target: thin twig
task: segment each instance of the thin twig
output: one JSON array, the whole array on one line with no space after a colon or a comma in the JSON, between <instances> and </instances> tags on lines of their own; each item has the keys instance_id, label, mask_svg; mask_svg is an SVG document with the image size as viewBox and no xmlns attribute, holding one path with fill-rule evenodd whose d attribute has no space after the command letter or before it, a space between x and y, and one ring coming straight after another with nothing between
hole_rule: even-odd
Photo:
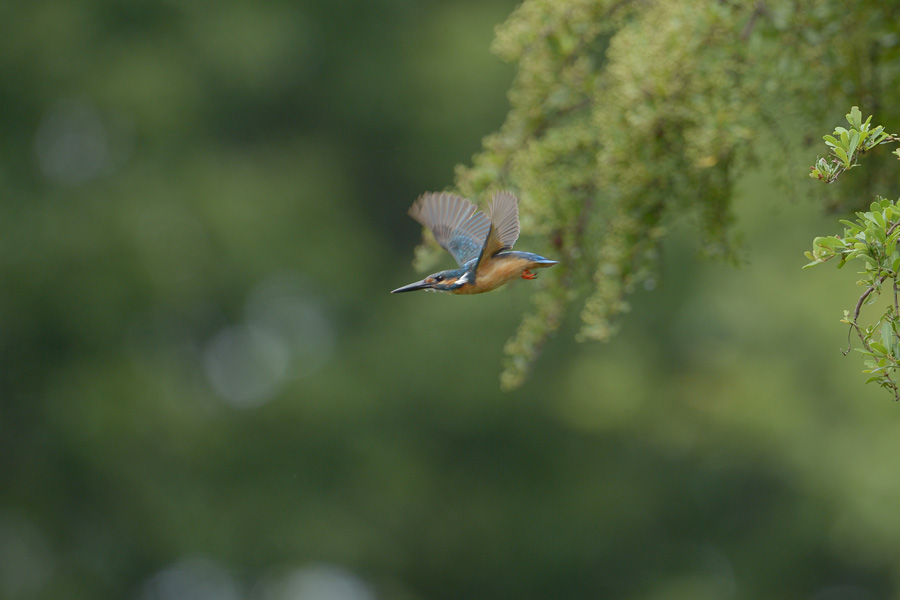
<instances>
[{"instance_id":1,"label":"thin twig","mask_svg":"<svg viewBox=\"0 0 900 600\"><path fill-rule=\"evenodd\" d=\"M847 356L852 350L852 341L851 336L855 326L852 322L848 329L848 346L847 350L841 350L842 356Z\"/></svg>"},{"instance_id":2,"label":"thin twig","mask_svg":"<svg viewBox=\"0 0 900 600\"><path fill-rule=\"evenodd\" d=\"M895 316L900 315L900 305L898 305L898 286L895 278L893 285L894 300Z\"/></svg>"},{"instance_id":3,"label":"thin twig","mask_svg":"<svg viewBox=\"0 0 900 600\"><path fill-rule=\"evenodd\" d=\"M892 273L889 272L882 275L878 278L878 284L871 284L860 297L856 305L853 317L851 324L851 328L848 332L848 347L847 351L840 350L845 357L852 349L852 343L850 343L850 333L855 329L856 333L867 352L874 354L873 350L867 341L858 323L859 314L865 301ZM881 373L886 381L883 387L890 389L895 397L895 401L900 401L900 389L889 373L885 372ZM898 287L896 278L897 274L893 274L895 278L893 283L894 303L895 310L900 310L898 307ZM894 364L895 369L898 365L898 361L892 356L887 356ZM888 233L896 229L900 222L893 224Z\"/></svg>"},{"instance_id":4,"label":"thin twig","mask_svg":"<svg viewBox=\"0 0 900 600\"><path fill-rule=\"evenodd\" d=\"M753 30L759 17L760 17L768 13L764 2L761 0L757 2L757 3L747 23L740 34L740 39L745 42L749 37Z\"/></svg>"},{"instance_id":5,"label":"thin twig","mask_svg":"<svg viewBox=\"0 0 900 600\"><path fill-rule=\"evenodd\" d=\"M875 291L877 286L873 284L861 295L856 305L854 313L853 320L854 324L858 319L861 308L863 304L870 294ZM879 278L878 285L882 284L887 278L890 274L884 274Z\"/></svg>"}]
</instances>

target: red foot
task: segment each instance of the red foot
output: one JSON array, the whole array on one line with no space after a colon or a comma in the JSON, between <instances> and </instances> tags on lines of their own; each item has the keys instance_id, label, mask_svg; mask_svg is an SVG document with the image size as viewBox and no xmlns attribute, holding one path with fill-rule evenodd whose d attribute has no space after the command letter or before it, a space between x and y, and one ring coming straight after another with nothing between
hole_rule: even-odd
<instances>
[{"instance_id":1,"label":"red foot","mask_svg":"<svg viewBox=\"0 0 900 600\"><path fill-rule=\"evenodd\" d=\"M532 273L531 271L526 269L522 274L521 278L528 280L532 280L537 278L536 274Z\"/></svg>"}]
</instances>

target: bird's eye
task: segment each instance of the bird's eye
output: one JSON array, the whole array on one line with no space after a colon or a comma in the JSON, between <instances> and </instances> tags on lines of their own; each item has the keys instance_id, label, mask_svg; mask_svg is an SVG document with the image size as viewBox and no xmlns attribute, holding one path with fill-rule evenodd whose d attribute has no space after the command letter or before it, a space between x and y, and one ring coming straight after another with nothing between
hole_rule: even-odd
<instances>
[{"instance_id":1,"label":"bird's eye","mask_svg":"<svg viewBox=\"0 0 900 600\"><path fill-rule=\"evenodd\" d=\"M437 282L443 281L444 277L443 275L439 274L436 275L432 278Z\"/></svg>"}]
</instances>

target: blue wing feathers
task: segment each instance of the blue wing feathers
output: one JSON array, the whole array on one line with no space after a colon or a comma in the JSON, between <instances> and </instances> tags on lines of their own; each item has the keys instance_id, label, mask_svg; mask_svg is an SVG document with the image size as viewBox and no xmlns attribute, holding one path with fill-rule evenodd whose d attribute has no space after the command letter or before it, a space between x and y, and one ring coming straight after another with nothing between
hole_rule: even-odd
<instances>
[{"instance_id":1,"label":"blue wing feathers","mask_svg":"<svg viewBox=\"0 0 900 600\"><path fill-rule=\"evenodd\" d=\"M461 267L478 256L490 228L490 221L486 215L478 210L473 203L461 197L447 193L425 193L410 208L409 215L431 231L439 245L449 252Z\"/></svg>"}]
</instances>

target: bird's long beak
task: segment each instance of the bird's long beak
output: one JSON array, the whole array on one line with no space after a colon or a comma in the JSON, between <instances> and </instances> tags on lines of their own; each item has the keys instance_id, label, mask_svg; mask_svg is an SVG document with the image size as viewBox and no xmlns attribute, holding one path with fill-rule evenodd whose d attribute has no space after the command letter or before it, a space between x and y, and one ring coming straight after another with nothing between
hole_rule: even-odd
<instances>
[{"instance_id":1,"label":"bird's long beak","mask_svg":"<svg viewBox=\"0 0 900 600\"><path fill-rule=\"evenodd\" d=\"M407 292L425 289L429 289L433 287L432 285L428 283L423 279L419 281L403 286L392 291L391 293L396 293Z\"/></svg>"}]
</instances>

